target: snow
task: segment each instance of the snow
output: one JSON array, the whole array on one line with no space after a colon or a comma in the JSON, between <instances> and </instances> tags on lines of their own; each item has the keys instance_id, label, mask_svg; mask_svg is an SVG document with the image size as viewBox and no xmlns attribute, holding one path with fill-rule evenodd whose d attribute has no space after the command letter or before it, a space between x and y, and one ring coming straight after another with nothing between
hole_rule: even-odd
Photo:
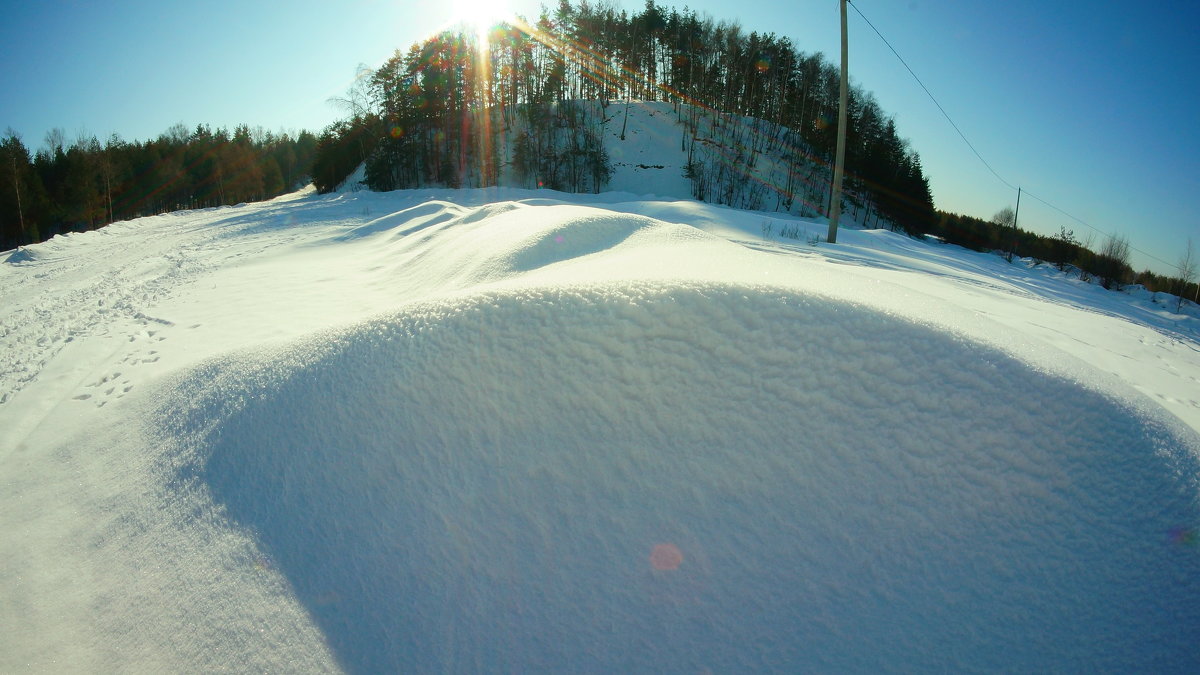
<instances>
[{"instance_id":1,"label":"snow","mask_svg":"<svg viewBox=\"0 0 1200 675\"><path fill-rule=\"evenodd\" d=\"M658 197L691 196L690 182L683 176L687 161L687 151L681 148L681 130L671 104L663 102L645 102L631 103L628 107L628 119L625 142L619 139L627 105L618 101L602 113L611 120L605 125L608 135L606 144L613 170L608 186L611 191Z\"/></svg>"},{"instance_id":2,"label":"snow","mask_svg":"<svg viewBox=\"0 0 1200 675\"><path fill-rule=\"evenodd\" d=\"M295 194L269 202L141 218L0 255L0 425L0 671L550 672L1137 670L1195 672L1200 612L1200 319L1143 293L1109 293L1032 261L1014 261L882 231L843 229L836 245L806 243L824 223L690 202L664 182L645 191L579 195L508 189ZM661 562L668 545L681 555L677 567Z\"/></svg>"}]
</instances>

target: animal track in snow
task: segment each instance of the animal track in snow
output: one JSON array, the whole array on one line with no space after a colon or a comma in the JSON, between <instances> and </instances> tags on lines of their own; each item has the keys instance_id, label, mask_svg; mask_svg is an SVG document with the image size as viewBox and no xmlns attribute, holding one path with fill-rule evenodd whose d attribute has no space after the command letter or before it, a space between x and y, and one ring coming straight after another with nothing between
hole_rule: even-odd
<instances>
[{"instance_id":1,"label":"animal track in snow","mask_svg":"<svg viewBox=\"0 0 1200 675\"><path fill-rule=\"evenodd\" d=\"M132 366L154 363L160 360L157 350L150 350L144 353L140 352L135 352L128 355L120 362Z\"/></svg>"},{"instance_id":2,"label":"animal track in snow","mask_svg":"<svg viewBox=\"0 0 1200 675\"><path fill-rule=\"evenodd\" d=\"M121 372L116 372L114 373L103 377L97 381L87 385L89 387L98 387L103 385L121 376Z\"/></svg>"},{"instance_id":3,"label":"animal track in snow","mask_svg":"<svg viewBox=\"0 0 1200 675\"><path fill-rule=\"evenodd\" d=\"M112 374L106 375L97 380L84 386L102 390L99 394L85 393L74 396L72 400L83 401L95 399L96 407L102 407L112 400L122 398L134 388L133 382L127 378L122 378L122 372L113 372Z\"/></svg>"}]
</instances>

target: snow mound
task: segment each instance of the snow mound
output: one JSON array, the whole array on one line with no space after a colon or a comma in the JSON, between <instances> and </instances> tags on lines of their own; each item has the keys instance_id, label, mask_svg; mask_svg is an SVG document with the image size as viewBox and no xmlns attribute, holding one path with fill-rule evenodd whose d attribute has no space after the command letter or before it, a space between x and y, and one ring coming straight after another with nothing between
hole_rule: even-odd
<instances>
[{"instance_id":1,"label":"snow mound","mask_svg":"<svg viewBox=\"0 0 1200 675\"><path fill-rule=\"evenodd\" d=\"M1187 670L1200 666L1193 638L1200 621L1200 560L1185 533L1198 517L1196 440L1094 392L1035 369L992 348L885 314L794 290L697 280L497 289L422 303L282 348L226 357L195 369L164 393L161 416L165 441L177 449L180 480L210 497L257 545L319 627L339 663L350 672L747 672L979 670ZM560 234L575 256L630 236L641 220L625 219L523 240L518 268L556 260ZM521 214L511 208L492 223Z\"/></svg>"},{"instance_id":2,"label":"snow mound","mask_svg":"<svg viewBox=\"0 0 1200 675\"><path fill-rule=\"evenodd\" d=\"M5 259L5 263L16 264L36 261L39 257L36 253L28 248L19 247L11 252Z\"/></svg>"},{"instance_id":3,"label":"snow mound","mask_svg":"<svg viewBox=\"0 0 1200 675\"><path fill-rule=\"evenodd\" d=\"M391 232L394 237L403 237L433 226L452 220L463 211L459 206L438 200L430 200L415 206L385 215L353 228L337 238L343 242L369 236L383 232Z\"/></svg>"},{"instance_id":4,"label":"snow mound","mask_svg":"<svg viewBox=\"0 0 1200 675\"><path fill-rule=\"evenodd\" d=\"M33 264L37 265L59 261L65 256L62 250L64 244L71 238L77 239L86 237L93 233L70 233L57 235L49 240L35 244L21 246L7 253L4 262L12 265Z\"/></svg>"},{"instance_id":5,"label":"snow mound","mask_svg":"<svg viewBox=\"0 0 1200 675\"><path fill-rule=\"evenodd\" d=\"M490 231L497 233L509 242L497 264L510 274L518 274L543 268L559 262L579 260L593 254L615 249L625 242L639 237L659 239L675 234L683 236L685 232L696 238L706 238L704 234L694 228L665 223L656 219L638 215L607 212L588 207L570 206L550 206L542 209L538 220L532 220L518 212L511 218L496 218L489 220Z\"/></svg>"}]
</instances>

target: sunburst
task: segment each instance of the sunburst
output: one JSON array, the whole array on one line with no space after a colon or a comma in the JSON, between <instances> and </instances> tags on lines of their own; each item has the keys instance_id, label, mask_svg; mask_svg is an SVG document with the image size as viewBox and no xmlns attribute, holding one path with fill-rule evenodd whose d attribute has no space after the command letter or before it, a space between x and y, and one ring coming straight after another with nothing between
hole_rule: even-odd
<instances>
[{"instance_id":1,"label":"sunburst","mask_svg":"<svg viewBox=\"0 0 1200 675\"><path fill-rule=\"evenodd\" d=\"M453 8L453 22L463 26L474 34L481 44L486 44L491 29L499 23L511 20L513 15L510 5L504 0L450 0Z\"/></svg>"}]
</instances>

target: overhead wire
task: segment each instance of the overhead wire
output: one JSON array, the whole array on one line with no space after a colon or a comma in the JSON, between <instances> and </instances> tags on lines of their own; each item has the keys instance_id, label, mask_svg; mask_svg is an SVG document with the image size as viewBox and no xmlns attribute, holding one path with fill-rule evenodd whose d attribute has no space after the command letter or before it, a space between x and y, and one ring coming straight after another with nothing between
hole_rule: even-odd
<instances>
[{"instance_id":1,"label":"overhead wire","mask_svg":"<svg viewBox=\"0 0 1200 675\"><path fill-rule=\"evenodd\" d=\"M1001 182L1013 190L1019 189L1007 181L987 162L965 135L921 80L898 52L882 34L857 7L852 1L847 3L852 7L896 57L923 90L964 142L987 169Z\"/></svg>"},{"instance_id":2,"label":"overhead wire","mask_svg":"<svg viewBox=\"0 0 1200 675\"><path fill-rule=\"evenodd\" d=\"M1059 213L1103 236L1113 236L1113 234L1105 232L1076 216L1058 207L1046 200L1028 191L1023 186L1019 188L1003 178L979 152L949 115L933 94L899 53L886 38L852 1L847 2L896 57L926 94L971 151L995 178L1010 189L1017 190ZM1150 253L1129 245L1130 249L1148 258L1183 272L1179 264L1168 262Z\"/></svg>"}]
</instances>

